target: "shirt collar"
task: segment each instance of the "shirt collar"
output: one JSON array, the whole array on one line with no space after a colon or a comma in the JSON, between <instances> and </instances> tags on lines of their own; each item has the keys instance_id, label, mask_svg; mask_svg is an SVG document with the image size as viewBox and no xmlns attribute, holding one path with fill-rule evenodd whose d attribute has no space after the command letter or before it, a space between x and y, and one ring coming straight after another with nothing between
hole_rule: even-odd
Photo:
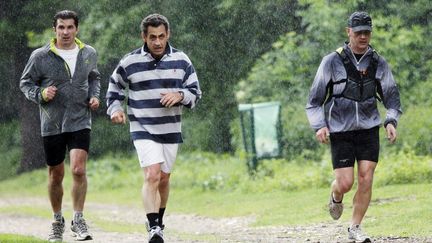
<instances>
[{"instance_id":1,"label":"shirt collar","mask_svg":"<svg viewBox=\"0 0 432 243\"><path fill-rule=\"evenodd\" d=\"M151 55L151 54L146 43L145 42L141 49L141 52L143 56L150 55ZM167 44L164 52L164 56L165 54L169 56L173 51L171 46L168 42Z\"/></svg>"}]
</instances>

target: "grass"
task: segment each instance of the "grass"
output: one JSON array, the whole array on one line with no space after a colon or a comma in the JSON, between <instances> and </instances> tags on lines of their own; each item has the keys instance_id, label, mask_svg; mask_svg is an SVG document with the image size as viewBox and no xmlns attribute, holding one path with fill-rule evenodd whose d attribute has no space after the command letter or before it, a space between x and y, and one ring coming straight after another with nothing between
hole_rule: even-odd
<instances>
[{"instance_id":1,"label":"grass","mask_svg":"<svg viewBox=\"0 0 432 243\"><path fill-rule=\"evenodd\" d=\"M167 212L174 213L196 214L217 218L221 217L252 216L256 218L255 226L307 225L331 222L326 207L329 194L329 182L332 178L330 168L322 163L284 163L279 160L267 161L254 178L248 176L243 162L235 157L224 155L200 154L193 156L181 156L172 177L172 188ZM383 159L379 164L376 176L379 183L375 183L372 201L364 222L365 229L373 236L414 236L423 237L432 235L432 230L429 223L432 210L432 185L428 170L431 159L410 155L399 160L410 165L414 163L426 170L422 173L425 184L419 184L410 168L389 169L398 165L393 157ZM134 157L115 157L111 156L97 161L89 161L89 186L87 202L118 204L135 207L142 207L140 192L142 181L142 173ZM39 170L0 182L0 197L46 198L46 170ZM114 222L92 212L87 212L87 216L91 218L95 225L107 231L130 233L143 230L140 222L133 224ZM16 205L18 206L0 207L0 214L13 212L41 217L51 217L48 204L45 208L36 206ZM348 225L351 217L353 191L345 195L346 210L339 223ZM65 190L64 202L70 202L70 190L71 180L70 173L66 173L64 186ZM187 240L207 236L198 236L176 232ZM397 178L404 178L399 182Z\"/></svg>"},{"instance_id":2,"label":"grass","mask_svg":"<svg viewBox=\"0 0 432 243\"><path fill-rule=\"evenodd\" d=\"M9 243L44 243L48 241L41 240L37 238L33 237L25 236L10 234L0 234L0 242Z\"/></svg>"}]
</instances>

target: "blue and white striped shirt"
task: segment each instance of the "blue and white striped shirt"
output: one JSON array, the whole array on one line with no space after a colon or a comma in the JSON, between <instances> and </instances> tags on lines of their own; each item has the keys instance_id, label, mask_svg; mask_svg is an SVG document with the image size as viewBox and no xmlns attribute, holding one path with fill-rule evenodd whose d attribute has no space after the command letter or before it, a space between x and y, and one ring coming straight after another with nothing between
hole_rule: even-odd
<instances>
[{"instance_id":1,"label":"blue and white striped shirt","mask_svg":"<svg viewBox=\"0 0 432 243\"><path fill-rule=\"evenodd\" d=\"M155 60L149 52L146 45L128 54L122 59L110 78L107 94L107 114L111 116L115 112L123 110L122 103L126 97L124 89L128 88L128 101L127 112L130 123L130 129L132 140L143 139L149 139L159 143L182 143L181 128L181 122L182 106L193 108L201 97L201 92L197 76L193 66L190 60L186 54L167 45L167 50L164 56L159 60ZM170 108L163 106L160 102L162 93L172 92L183 91L184 95L184 99L179 103Z\"/></svg>"}]
</instances>

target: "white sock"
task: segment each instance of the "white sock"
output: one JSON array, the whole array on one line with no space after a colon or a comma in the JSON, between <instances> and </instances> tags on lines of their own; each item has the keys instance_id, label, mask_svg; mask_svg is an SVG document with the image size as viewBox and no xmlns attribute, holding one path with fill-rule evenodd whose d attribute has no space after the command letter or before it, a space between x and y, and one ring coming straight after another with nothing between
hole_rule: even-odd
<instances>
[{"instance_id":1,"label":"white sock","mask_svg":"<svg viewBox=\"0 0 432 243\"><path fill-rule=\"evenodd\" d=\"M59 212L55 212L54 215L54 220L57 221L62 222L62 217L63 219L62 215L62 211L60 210Z\"/></svg>"},{"instance_id":2,"label":"white sock","mask_svg":"<svg viewBox=\"0 0 432 243\"><path fill-rule=\"evenodd\" d=\"M81 211L74 211L73 221L76 222L74 221L78 221L78 219L83 218L83 212Z\"/></svg>"}]
</instances>

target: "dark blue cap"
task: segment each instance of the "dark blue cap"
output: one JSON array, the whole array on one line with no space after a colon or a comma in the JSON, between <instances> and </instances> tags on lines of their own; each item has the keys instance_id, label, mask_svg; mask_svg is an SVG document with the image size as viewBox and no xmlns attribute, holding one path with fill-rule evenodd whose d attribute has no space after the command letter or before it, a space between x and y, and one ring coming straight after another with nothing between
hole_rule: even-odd
<instances>
[{"instance_id":1,"label":"dark blue cap","mask_svg":"<svg viewBox=\"0 0 432 243\"><path fill-rule=\"evenodd\" d=\"M352 13L348 20L348 27L353 28L351 29L355 32L362 31L372 31L372 20L368 13L364 12L356 12Z\"/></svg>"}]
</instances>

